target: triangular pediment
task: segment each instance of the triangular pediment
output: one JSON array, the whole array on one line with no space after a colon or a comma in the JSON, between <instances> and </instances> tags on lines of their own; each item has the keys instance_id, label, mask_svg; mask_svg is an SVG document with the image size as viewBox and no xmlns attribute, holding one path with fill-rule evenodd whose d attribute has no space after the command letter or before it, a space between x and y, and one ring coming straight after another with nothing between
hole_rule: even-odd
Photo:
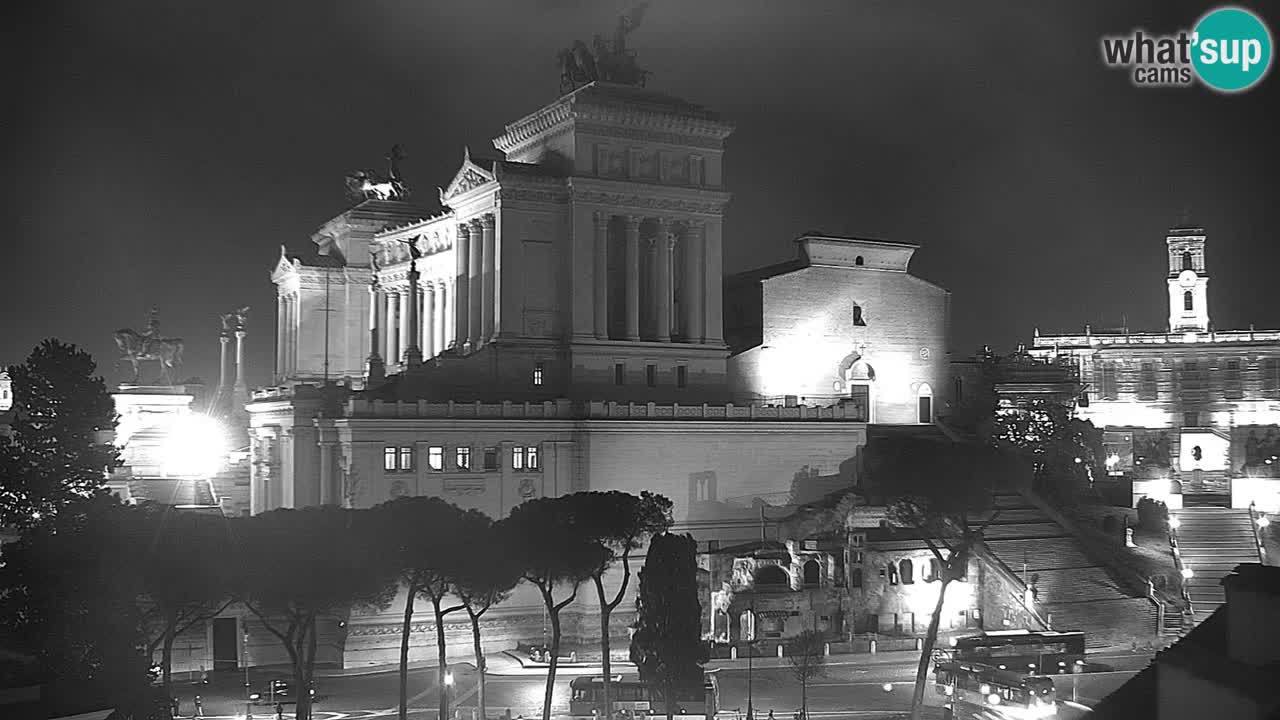
<instances>
[{"instance_id":1,"label":"triangular pediment","mask_svg":"<svg viewBox=\"0 0 1280 720\"><path fill-rule=\"evenodd\" d=\"M472 161L468 149L464 154L463 163L451 182L441 193L441 198L443 202L470 191L484 184L494 182L496 178L492 171L484 168Z\"/></svg>"},{"instance_id":2,"label":"triangular pediment","mask_svg":"<svg viewBox=\"0 0 1280 720\"><path fill-rule=\"evenodd\" d=\"M293 260L288 257L285 247L282 244L280 256L272 271L271 276L272 281L277 283L286 277L296 274L296 268Z\"/></svg>"}]
</instances>

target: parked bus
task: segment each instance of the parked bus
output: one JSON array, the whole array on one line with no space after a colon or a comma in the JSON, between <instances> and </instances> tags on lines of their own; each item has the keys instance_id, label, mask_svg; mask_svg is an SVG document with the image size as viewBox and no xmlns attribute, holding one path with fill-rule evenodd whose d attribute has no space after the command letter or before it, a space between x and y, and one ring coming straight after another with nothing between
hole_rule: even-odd
<instances>
[{"instance_id":1,"label":"parked bus","mask_svg":"<svg viewBox=\"0 0 1280 720\"><path fill-rule=\"evenodd\" d=\"M971 661L992 666L998 669L1028 674L1049 675L1082 672L1084 667L1085 637L1083 632L1068 632L1014 630L986 632L980 635L957 638L950 658L957 661Z\"/></svg>"},{"instance_id":2,"label":"parked bus","mask_svg":"<svg viewBox=\"0 0 1280 720\"><path fill-rule=\"evenodd\" d=\"M666 705L660 693L652 692L649 685L634 675L612 675L610 689L613 715L630 718L640 718L666 715ZM719 708L719 689L717 671L713 670L705 672L702 690L676 692L674 714L679 715L704 717L708 720L714 720ZM603 676L582 676L572 680L570 684L570 714L575 717L597 717L607 720L607 715L603 712L604 692Z\"/></svg>"},{"instance_id":3,"label":"parked bus","mask_svg":"<svg viewBox=\"0 0 1280 720\"><path fill-rule=\"evenodd\" d=\"M940 663L935 666L935 690L946 698L950 706L967 706L975 711L1011 720L1041 720L1057 717L1057 699L1052 678L1033 676L1002 670L978 663L953 661Z\"/></svg>"}]
</instances>

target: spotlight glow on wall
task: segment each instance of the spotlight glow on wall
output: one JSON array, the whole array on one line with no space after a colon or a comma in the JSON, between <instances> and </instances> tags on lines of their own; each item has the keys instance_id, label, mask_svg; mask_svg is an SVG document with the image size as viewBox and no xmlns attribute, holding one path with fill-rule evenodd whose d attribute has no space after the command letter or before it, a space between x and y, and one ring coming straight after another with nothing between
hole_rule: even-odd
<instances>
[{"instance_id":1,"label":"spotlight glow on wall","mask_svg":"<svg viewBox=\"0 0 1280 720\"><path fill-rule=\"evenodd\" d=\"M227 452L227 441L225 432L218 422L207 416L196 414L185 414L176 416L166 435L162 448L162 468L165 475L180 477L207 477L217 473L225 463Z\"/></svg>"}]
</instances>

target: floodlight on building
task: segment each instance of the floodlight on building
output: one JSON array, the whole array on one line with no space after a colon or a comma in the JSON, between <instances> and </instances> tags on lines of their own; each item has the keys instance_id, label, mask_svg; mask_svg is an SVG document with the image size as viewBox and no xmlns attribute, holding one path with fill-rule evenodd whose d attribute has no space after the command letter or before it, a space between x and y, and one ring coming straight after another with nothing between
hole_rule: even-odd
<instances>
[{"instance_id":1,"label":"floodlight on building","mask_svg":"<svg viewBox=\"0 0 1280 720\"><path fill-rule=\"evenodd\" d=\"M988 702L992 705L998 705L1000 702L1000 696L995 693L990 693L987 697Z\"/></svg>"},{"instance_id":2,"label":"floodlight on building","mask_svg":"<svg viewBox=\"0 0 1280 720\"><path fill-rule=\"evenodd\" d=\"M1168 524L1169 528L1175 530L1180 527L1180 519L1176 516L1171 516L1168 520Z\"/></svg>"},{"instance_id":3,"label":"floodlight on building","mask_svg":"<svg viewBox=\"0 0 1280 720\"><path fill-rule=\"evenodd\" d=\"M1076 457L1075 456L1074 461L1076 464L1080 464L1083 462L1081 457Z\"/></svg>"},{"instance_id":4,"label":"floodlight on building","mask_svg":"<svg viewBox=\"0 0 1280 720\"><path fill-rule=\"evenodd\" d=\"M446 686L452 686L454 683L454 677L452 672L446 672L444 678L444 682Z\"/></svg>"},{"instance_id":5,"label":"floodlight on building","mask_svg":"<svg viewBox=\"0 0 1280 720\"><path fill-rule=\"evenodd\" d=\"M1188 567L1182 567L1181 574L1184 579L1191 579L1194 575L1192 568Z\"/></svg>"},{"instance_id":6,"label":"floodlight on building","mask_svg":"<svg viewBox=\"0 0 1280 720\"><path fill-rule=\"evenodd\" d=\"M218 422L210 417L198 414L186 414L175 417L167 432L162 449L162 469L165 475L179 477L206 477L216 474L225 463L227 451L226 433Z\"/></svg>"}]
</instances>

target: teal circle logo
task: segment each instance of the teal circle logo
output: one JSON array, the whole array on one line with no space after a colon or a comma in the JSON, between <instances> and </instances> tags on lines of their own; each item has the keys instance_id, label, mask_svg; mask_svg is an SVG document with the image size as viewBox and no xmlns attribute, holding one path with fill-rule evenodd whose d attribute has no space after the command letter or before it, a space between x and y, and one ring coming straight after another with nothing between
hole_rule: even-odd
<instances>
[{"instance_id":1,"label":"teal circle logo","mask_svg":"<svg viewBox=\"0 0 1280 720\"><path fill-rule=\"evenodd\" d=\"M1204 16L1194 28L1192 43L1192 63L1200 79L1211 88L1223 92L1239 92L1254 86L1267 74L1272 57L1272 40L1268 28L1256 15L1244 9L1229 7L1214 10Z\"/></svg>"}]
</instances>

